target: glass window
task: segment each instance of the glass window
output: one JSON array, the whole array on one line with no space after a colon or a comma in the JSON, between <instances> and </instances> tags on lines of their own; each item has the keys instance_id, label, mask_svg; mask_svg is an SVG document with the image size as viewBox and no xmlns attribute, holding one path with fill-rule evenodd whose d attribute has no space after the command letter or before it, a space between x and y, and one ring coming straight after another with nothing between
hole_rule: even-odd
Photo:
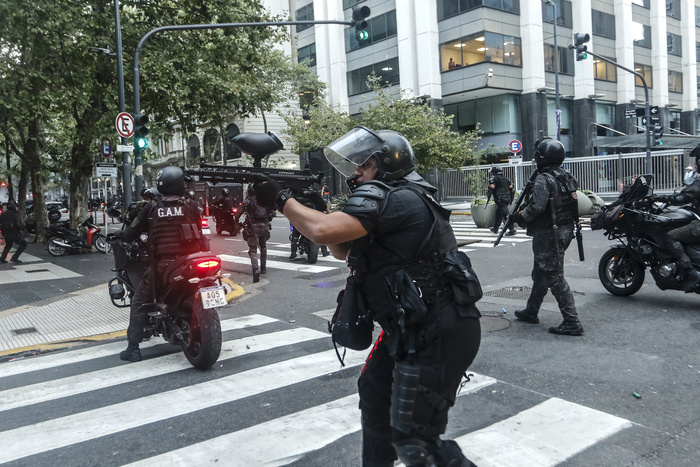
<instances>
[{"instance_id":1,"label":"glass window","mask_svg":"<svg viewBox=\"0 0 700 467\"><path fill-rule=\"evenodd\" d=\"M680 20L681 19L680 8L680 0L665 0L666 6L666 13L667 17L668 17Z\"/></svg>"},{"instance_id":2,"label":"glass window","mask_svg":"<svg viewBox=\"0 0 700 467\"><path fill-rule=\"evenodd\" d=\"M683 93L683 76L681 72L669 71L668 74L668 88L669 92Z\"/></svg>"},{"instance_id":3,"label":"glass window","mask_svg":"<svg viewBox=\"0 0 700 467\"><path fill-rule=\"evenodd\" d=\"M650 8L650 0L632 0L632 4L636 4L648 9Z\"/></svg>"},{"instance_id":4,"label":"glass window","mask_svg":"<svg viewBox=\"0 0 700 467\"><path fill-rule=\"evenodd\" d=\"M695 23L696 27L700 27L700 7L696 6L695 7Z\"/></svg>"},{"instance_id":5,"label":"glass window","mask_svg":"<svg viewBox=\"0 0 700 467\"><path fill-rule=\"evenodd\" d=\"M617 71L615 66L604 61L596 58L593 59L594 69L594 78L600 80L613 82L617 82ZM616 61L613 58L605 57L613 61Z\"/></svg>"},{"instance_id":6,"label":"glass window","mask_svg":"<svg viewBox=\"0 0 700 467\"><path fill-rule=\"evenodd\" d=\"M669 111L669 128L677 130L681 130L680 124L681 116L681 111ZM668 131L667 133L671 135L676 134L680 134L676 131Z\"/></svg>"},{"instance_id":7,"label":"glass window","mask_svg":"<svg viewBox=\"0 0 700 467\"><path fill-rule=\"evenodd\" d=\"M592 24L593 34L598 36L615 39L615 19L613 15L596 10L592 10Z\"/></svg>"},{"instance_id":8,"label":"glass window","mask_svg":"<svg viewBox=\"0 0 700 467\"><path fill-rule=\"evenodd\" d=\"M521 38L488 32L483 32L464 37L457 40L446 43L440 45L441 57L441 69L444 71L484 62L492 62L518 66L521 66Z\"/></svg>"},{"instance_id":9,"label":"glass window","mask_svg":"<svg viewBox=\"0 0 700 467\"><path fill-rule=\"evenodd\" d=\"M347 9L365 0L343 0L343 9Z\"/></svg>"},{"instance_id":10,"label":"glass window","mask_svg":"<svg viewBox=\"0 0 700 467\"><path fill-rule=\"evenodd\" d=\"M697 42L696 40L696 61L700 61L700 42Z\"/></svg>"},{"instance_id":11,"label":"glass window","mask_svg":"<svg viewBox=\"0 0 700 467\"><path fill-rule=\"evenodd\" d=\"M639 64L635 63L635 71L643 76L649 89L652 88L652 67L648 65ZM635 75L635 85L641 87L643 86L642 80Z\"/></svg>"},{"instance_id":12,"label":"glass window","mask_svg":"<svg viewBox=\"0 0 700 467\"><path fill-rule=\"evenodd\" d=\"M399 84L399 62L398 58L392 58L367 66L354 70L348 71L348 95L353 95L368 91L367 82L367 78L373 73L382 79L380 82L382 86L389 86Z\"/></svg>"},{"instance_id":13,"label":"glass window","mask_svg":"<svg viewBox=\"0 0 700 467\"><path fill-rule=\"evenodd\" d=\"M511 95L501 95L457 104L446 105L444 110L447 115L453 115L452 130L464 132L474 130L478 124L480 129L486 134L521 133L519 103L519 96Z\"/></svg>"},{"instance_id":14,"label":"glass window","mask_svg":"<svg viewBox=\"0 0 700 467\"><path fill-rule=\"evenodd\" d=\"M682 47L681 36L671 33L667 33L667 50L668 54L678 56L682 56Z\"/></svg>"},{"instance_id":15,"label":"glass window","mask_svg":"<svg viewBox=\"0 0 700 467\"><path fill-rule=\"evenodd\" d=\"M312 67L316 65L316 50L315 43L311 44L298 49L298 62L302 63L306 62L309 67Z\"/></svg>"},{"instance_id":16,"label":"glass window","mask_svg":"<svg viewBox=\"0 0 700 467\"><path fill-rule=\"evenodd\" d=\"M614 128L615 116L615 106L611 104L604 104L596 102L596 123L612 128ZM596 126L597 130L597 136L614 136L613 132L599 126Z\"/></svg>"},{"instance_id":17,"label":"glass window","mask_svg":"<svg viewBox=\"0 0 700 467\"><path fill-rule=\"evenodd\" d=\"M198 166L200 162L201 152L200 147L200 143L199 139L197 135L192 135L188 138L187 143L188 149L188 153L190 160L188 165L194 166Z\"/></svg>"},{"instance_id":18,"label":"glass window","mask_svg":"<svg viewBox=\"0 0 700 467\"><path fill-rule=\"evenodd\" d=\"M313 5L312 3L307 5L296 10L295 15L295 21L314 21L314 16ZM306 25L296 25L296 31L299 32L304 30L313 26L314 25L308 24Z\"/></svg>"},{"instance_id":19,"label":"glass window","mask_svg":"<svg viewBox=\"0 0 700 467\"><path fill-rule=\"evenodd\" d=\"M240 133L239 127L235 124L230 124L226 127L225 150L226 158L229 159L240 158L242 154L241 150L237 146L233 144L231 140Z\"/></svg>"},{"instance_id":20,"label":"glass window","mask_svg":"<svg viewBox=\"0 0 700 467\"><path fill-rule=\"evenodd\" d=\"M438 0L437 4L438 10L438 19L439 21L466 11L480 7L488 7L516 14L520 13L519 0Z\"/></svg>"},{"instance_id":21,"label":"glass window","mask_svg":"<svg viewBox=\"0 0 700 467\"><path fill-rule=\"evenodd\" d=\"M218 132L214 129L208 129L204 135L204 148L205 156L211 160L221 160L221 154L220 145L216 143L218 143Z\"/></svg>"},{"instance_id":22,"label":"glass window","mask_svg":"<svg viewBox=\"0 0 700 467\"><path fill-rule=\"evenodd\" d=\"M566 135L571 134L571 130L573 125L572 118L572 101L566 100L560 98L560 135ZM547 101L547 111L548 135L556 135L556 100L550 97Z\"/></svg>"},{"instance_id":23,"label":"glass window","mask_svg":"<svg viewBox=\"0 0 700 467\"><path fill-rule=\"evenodd\" d=\"M368 20L368 28L369 38L360 43L357 39L354 27L349 27L345 29L345 36L346 52L348 52L359 49L396 35L397 34L396 11L393 10Z\"/></svg>"},{"instance_id":24,"label":"glass window","mask_svg":"<svg viewBox=\"0 0 700 467\"><path fill-rule=\"evenodd\" d=\"M559 57L558 55L559 65L559 74L574 75L574 62L573 51L568 49L567 47L558 47ZM545 66L545 71L550 72L555 72L555 67L554 46L550 44L544 44Z\"/></svg>"},{"instance_id":25,"label":"glass window","mask_svg":"<svg viewBox=\"0 0 700 467\"><path fill-rule=\"evenodd\" d=\"M553 18L554 10L556 8L557 20L557 25L572 28L572 3L568 0L552 0L555 5L554 8L550 5L545 3L542 4L542 11L543 21L549 23L553 23Z\"/></svg>"},{"instance_id":26,"label":"glass window","mask_svg":"<svg viewBox=\"0 0 700 467\"><path fill-rule=\"evenodd\" d=\"M644 25L640 23L634 22L632 25L632 31L633 43L634 45L646 48L651 49L652 45L651 40L651 30L650 26Z\"/></svg>"}]
</instances>

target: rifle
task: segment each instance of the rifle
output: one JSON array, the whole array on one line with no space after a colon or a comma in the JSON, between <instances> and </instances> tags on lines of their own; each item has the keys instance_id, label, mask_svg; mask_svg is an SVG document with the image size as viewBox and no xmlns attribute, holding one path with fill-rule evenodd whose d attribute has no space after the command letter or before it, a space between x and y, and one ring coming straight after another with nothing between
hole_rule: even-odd
<instances>
[{"instance_id":1,"label":"rifle","mask_svg":"<svg viewBox=\"0 0 700 467\"><path fill-rule=\"evenodd\" d=\"M536 178L539 173L537 170L534 170L530 178L515 202L514 206L508 217L504 223L503 227L501 231L496 239L494 243L494 247L499 244L506 231L510 229L510 227L513 223L512 216L513 214L518 212L522 203L526 197L530 195L534 186L534 182Z\"/></svg>"},{"instance_id":2,"label":"rifle","mask_svg":"<svg viewBox=\"0 0 700 467\"><path fill-rule=\"evenodd\" d=\"M206 181L214 183L224 182L243 183L253 183L261 181L266 177L276 180L282 187L292 192L293 196L300 196L306 191L317 191L313 185L320 184L323 178L323 173L312 174L310 170L275 169L237 166L226 166L206 164L202 162L199 169L184 169L186 175L198 177L199 181Z\"/></svg>"},{"instance_id":3,"label":"rifle","mask_svg":"<svg viewBox=\"0 0 700 467\"><path fill-rule=\"evenodd\" d=\"M485 204L484 207L484 211L487 208L488 204L491 199L492 195L492 193L489 193Z\"/></svg>"},{"instance_id":4,"label":"rifle","mask_svg":"<svg viewBox=\"0 0 700 467\"><path fill-rule=\"evenodd\" d=\"M579 256L580 261L585 261L583 241L582 234L582 227L580 222L578 208L578 204L577 199L571 197L574 204L575 224L576 229L575 230L575 236L577 243L578 250Z\"/></svg>"},{"instance_id":5,"label":"rifle","mask_svg":"<svg viewBox=\"0 0 700 467\"><path fill-rule=\"evenodd\" d=\"M556 212L554 208L554 202L553 198L549 198L549 207L551 215L552 224L553 236L557 258L557 262L560 274L563 274L563 265L560 261L561 250L560 249L558 234L558 228Z\"/></svg>"}]
</instances>

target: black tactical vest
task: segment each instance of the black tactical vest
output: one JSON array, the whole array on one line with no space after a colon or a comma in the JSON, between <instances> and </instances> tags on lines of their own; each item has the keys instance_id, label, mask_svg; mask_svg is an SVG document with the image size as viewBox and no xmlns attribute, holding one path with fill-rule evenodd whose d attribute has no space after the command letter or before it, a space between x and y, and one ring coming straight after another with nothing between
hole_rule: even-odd
<instances>
[{"instance_id":1,"label":"black tactical vest","mask_svg":"<svg viewBox=\"0 0 700 467\"><path fill-rule=\"evenodd\" d=\"M164 195L158 202L154 202L149 215L149 244L157 259L169 259L197 252L203 251L200 213L194 201L178 196Z\"/></svg>"}]
</instances>

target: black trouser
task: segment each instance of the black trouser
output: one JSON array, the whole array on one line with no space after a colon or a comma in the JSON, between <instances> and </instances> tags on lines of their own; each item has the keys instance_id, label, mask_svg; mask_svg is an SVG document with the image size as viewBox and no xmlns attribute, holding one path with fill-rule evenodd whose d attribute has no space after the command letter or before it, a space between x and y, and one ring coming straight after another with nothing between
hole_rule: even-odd
<instances>
[{"instance_id":1,"label":"black trouser","mask_svg":"<svg viewBox=\"0 0 700 467\"><path fill-rule=\"evenodd\" d=\"M154 302L153 274L153 270L149 265L132 298L130 308L130 318L127 330L127 340L130 345L137 344L142 341L144 329L148 323L148 313L154 311L150 306L144 306ZM158 262L158 274L160 274L173 262L173 258L166 260L162 260Z\"/></svg>"},{"instance_id":2,"label":"black trouser","mask_svg":"<svg viewBox=\"0 0 700 467\"><path fill-rule=\"evenodd\" d=\"M497 206L495 215L494 230L498 230L505 219L509 216L510 212L508 208L509 204L508 202L504 202L496 201L496 206ZM514 226L515 225L511 224L510 229L512 231L514 230Z\"/></svg>"},{"instance_id":3,"label":"black trouser","mask_svg":"<svg viewBox=\"0 0 700 467\"><path fill-rule=\"evenodd\" d=\"M693 263L685 251L683 244L691 244L700 243L700 220L695 220L690 223L672 230L667 233L666 244L674 257L678 262L680 267L685 270L689 270L694 268Z\"/></svg>"},{"instance_id":4,"label":"black trouser","mask_svg":"<svg viewBox=\"0 0 700 467\"><path fill-rule=\"evenodd\" d=\"M12 257L12 260L18 260L21 254L27 246L27 242L23 237L19 236L13 236L9 235L5 236L5 240L6 244L3 250L1 255L0 260L5 261L14 243L17 243L18 247Z\"/></svg>"},{"instance_id":5,"label":"black trouser","mask_svg":"<svg viewBox=\"0 0 700 467\"><path fill-rule=\"evenodd\" d=\"M556 299L565 321L575 323L579 321L572 292L564 276L564 254L574 237L573 229L568 226L561 226L556 229L556 236L553 228L538 229L532 232L533 239L532 246L534 257L532 274L533 284L532 290L527 302L526 312L536 316L549 289ZM559 245L557 254L556 241Z\"/></svg>"},{"instance_id":6,"label":"black trouser","mask_svg":"<svg viewBox=\"0 0 700 467\"><path fill-rule=\"evenodd\" d=\"M363 433L363 462L364 466L381 465L392 465L397 456L392 443L415 439L426 442L433 447L446 427L448 410L454 403L461 378L473 361L479 349L481 335L479 318L459 318L454 304L431 309L428 323L418 330L418 343L414 357L393 359L388 350L388 342L385 333L381 334L368 358L358 382ZM426 388L428 393L419 391L412 410L407 415L397 416L398 407L391 408L392 398L396 399L397 395L392 393L395 371L398 364L421 375L412 386ZM410 380L402 378L403 394L413 393ZM407 423L415 428L405 432ZM397 429L394 422L398 421L403 430ZM444 404L436 408L436 399ZM433 396L432 403L427 400L427 396Z\"/></svg>"},{"instance_id":7,"label":"black trouser","mask_svg":"<svg viewBox=\"0 0 700 467\"><path fill-rule=\"evenodd\" d=\"M267 252L266 243L270 236L269 223L265 223L253 223L246 226L248 232L246 241L249 247L249 252L248 252L251 262L253 273L259 272L259 269L266 271L266 264ZM258 266L258 256L257 251L259 247L260 253L260 269Z\"/></svg>"}]
</instances>

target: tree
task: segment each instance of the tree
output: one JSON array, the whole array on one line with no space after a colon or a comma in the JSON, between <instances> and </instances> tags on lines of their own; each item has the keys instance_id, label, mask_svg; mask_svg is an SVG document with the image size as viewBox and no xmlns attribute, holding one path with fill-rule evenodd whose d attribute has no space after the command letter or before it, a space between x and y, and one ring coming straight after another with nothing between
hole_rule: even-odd
<instances>
[{"instance_id":1,"label":"tree","mask_svg":"<svg viewBox=\"0 0 700 467\"><path fill-rule=\"evenodd\" d=\"M309 110L309 121L305 122L298 112L288 112L285 117L288 127L286 134L290 137L292 150L300 153L324 147L357 125L365 126L371 129L390 129L401 133L407 138L413 147L419 172L434 168L455 168L471 164L478 156L476 144L480 137L479 130L462 133L451 130L452 117L430 107L429 102L413 99L403 98L404 92L394 93L390 90L381 88L378 77L369 77L368 84L375 93L360 106L360 115L356 118L352 118L345 112L331 108L328 104L318 101Z\"/></svg>"}]
</instances>

